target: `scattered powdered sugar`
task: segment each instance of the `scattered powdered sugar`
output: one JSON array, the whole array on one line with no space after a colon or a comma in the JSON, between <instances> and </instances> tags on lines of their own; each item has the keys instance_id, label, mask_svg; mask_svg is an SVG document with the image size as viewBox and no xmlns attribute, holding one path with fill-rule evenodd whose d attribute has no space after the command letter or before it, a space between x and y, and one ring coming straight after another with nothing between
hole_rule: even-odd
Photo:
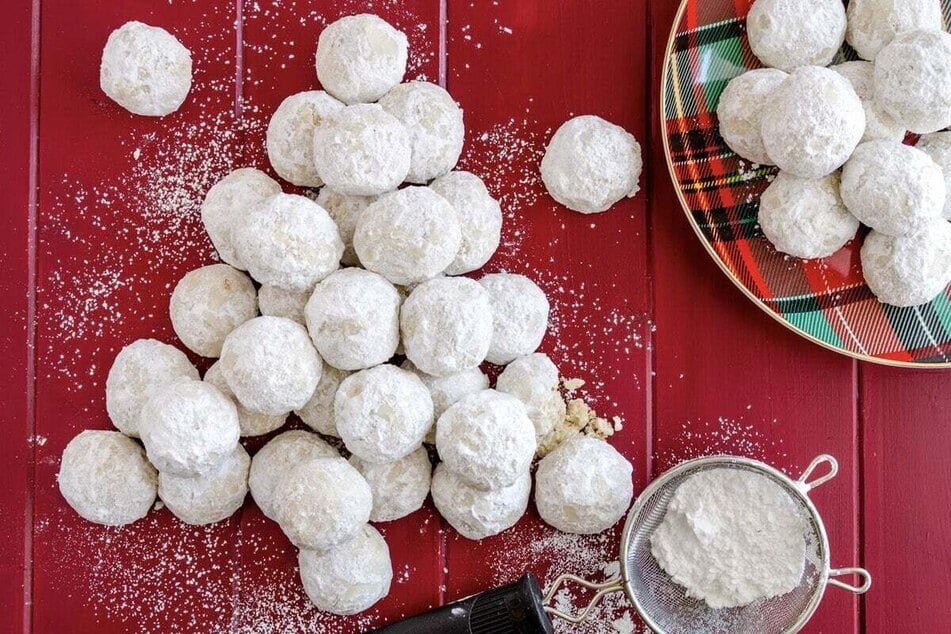
<instances>
[{"instance_id":1,"label":"scattered powdered sugar","mask_svg":"<svg viewBox=\"0 0 951 634\"><path fill-rule=\"evenodd\" d=\"M309 601L298 578L294 552L276 525L252 514L237 515L225 522L198 528L178 522L167 512L155 513L127 527L90 530L63 507L36 523L35 535L45 543L49 562L55 561L65 584L83 588L84 602L98 619L146 633L167 632L228 631L237 634L289 634L303 632L334 634L367 630L378 618L375 609L355 617L344 618L320 612Z\"/></svg>"},{"instance_id":2,"label":"scattered powdered sugar","mask_svg":"<svg viewBox=\"0 0 951 634\"><path fill-rule=\"evenodd\" d=\"M687 421L681 425L681 430L667 446L677 448L661 450L656 455L658 473L684 461L710 455L735 455L774 462L788 458L787 452L782 449L782 438L770 436L763 429L776 424L776 420L757 423L748 422L742 417L735 418L720 417L715 420L697 421Z\"/></svg>"},{"instance_id":3,"label":"scattered powdered sugar","mask_svg":"<svg viewBox=\"0 0 951 634\"><path fill-rule=\"evenodd\" d=\"M473 130L469 132L467 143L457 168L469 171L482 178L491 195L501 203L504 218L500 250L502 255L515 254L525 237L522 213L534 205L545 192L538 169L539 162L544 154L545 142L551 130L538 131L536 122L525 119L510 118L507 122L496 124L483 131Z\"/></svg>"}]
</instances>

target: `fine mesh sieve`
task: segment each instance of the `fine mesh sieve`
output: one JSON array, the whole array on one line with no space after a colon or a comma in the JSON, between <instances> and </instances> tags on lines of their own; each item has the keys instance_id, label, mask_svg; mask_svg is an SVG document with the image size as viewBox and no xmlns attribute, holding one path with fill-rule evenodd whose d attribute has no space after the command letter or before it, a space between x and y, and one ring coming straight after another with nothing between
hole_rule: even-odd
<instances>
[{"instance_id":1,"label":"fine mesh sieve","mask_svg":"<svg viewBox=\"0 0 951 634\"><path fill-rule=\"evenodd\" d=\"M571 582L593 591L593 596L582 612L572 614L550 607L544 608L549 615L577 623L585 619L604 595L623 590L644 622L655 632L672 634L710 632L792 633L800 630L816 610L827 585L831 584L858 594L866 592L872 583L869 573L861 568L831 569L827 534L818 512L808 497L809 491L832 479L839 468L833 457L824 455L816 458L796 481L764 463L744 458L725 456L706 457L686 462L666 472L643 491L630 510L622 536L620 554L620 577L596 585L573 575L562 575L546 593L545 602L548 607L560 588ZM680 484L693 475L706 470L723 468L744 470L768 479L780 486L795 504L803 520L807 550L804 574L798 587L785 595L758 601L740 608L711 609L701 600L688 598L683 587L675 583L659 566L651 553L650 538L664 518L669 503ZM842 575L855 575L861 579L861 585L853 586L834 578ZM828 472L812 479L823 464Z\"/></svg>"}]
</instances>

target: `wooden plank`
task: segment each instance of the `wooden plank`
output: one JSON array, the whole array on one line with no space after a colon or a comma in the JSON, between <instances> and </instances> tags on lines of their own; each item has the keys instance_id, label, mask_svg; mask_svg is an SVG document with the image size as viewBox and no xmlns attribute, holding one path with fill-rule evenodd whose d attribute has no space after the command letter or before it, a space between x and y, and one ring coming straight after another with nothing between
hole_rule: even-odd
<instances>
[{"instance_id":1,"label":"wooden plank","mask_svg":"<svg viewBox=\"0 0 951 634\"><path fill-rule=\"evenodd\" d=\"M39 155L36 496L33 607L36 632L186 631L224 629L231 620L237 525L234 520L206 529L185 528L165 509L126 529L106 529L81 520L60 497L55 482L62 448L79 430L110 427L104 405L104 380L117 349L139 337L151 336L174 342L166 308L171 288L184 272L211 260L212 252L200 224L197 205L213 178L229 169L235 150L234 124L235 4L230 0L184 4L147 0L134 3L43 3ZM181 110L160 120L131 115L100 93L98 78L101 50L111 30L132 19L163 26L177 36L193 53L195 72L193 89Z\"/></svg>"},{"instance_id":2,"label":"wooden plank","mask_svg":"<svg viewBox=\"0 0 951 634\"><path fill-rule=\"evenodd\" d=\"M511 2L476 3L451 0L448 6L447 57L448 89L465 110L468 141L461 166L480 175L502 202L505 213L503 246L485 270L523 272L544 287L554 308L551 330L542 345L566 376L586 379L592 403L603 414L624 416L626 424L611 442L634 462L636 488L646 483L650 435L647 411L650 390L649 351L646 343L650 336L646 209L646 193L619 203L609 214L587 216L569 211L554 202L545 192L538 173L538 161L551 134L563 121L578 114L597 114L628 129L644 143L648 136L646 2L600 1L594 11L590 2L572 0L558 3L557 10L543 3ZM480 544L461 539L449 528L447 600L514 579L525 570L536 571L543 583L564 572L603 576L605 565L617 559L617 535L578 537L561 535L542 525L533 512L515 528ZM598 611L598 619L630 618L621 600L612 600L608 609Z\"/></svg>"},{"instance_id":3,"label":"wooden plank","mask_svg":"<svg viewBox=\"0 0 951 634\"><path fill-rule=\"evenodd\" d=\"M951 585L951 558L947 546L951 533L949 522L951 468L947 459L947 449L951 444L951 428L948 424L951 407L951 373L944 371L919 371L866 365L861 368L860 378L864 443L864 503L863 524L865 563L873 576L873 587L864 599L865 632L895 631L918 632L942 630L951 619L951 608L946 598Z\"/></svg>"},{"instance_id":4,"label":"wooden plank","mask_svg":"<svg viewBox=\"0 0 951 634\"><path fill-rule=\"evenodd\" d=\"M395 573L390 595L365 614L345 618L319 614L305 597L296 570L296 552L273 522L267 521L250 505L241 521L243 541L240 547L239 610L234 622L235 627L249 629L265 622L273 629L339 632L362 631L377 624L427 610L439 603L441 579L443 573L442 540L438 515L429 507L401 520L379 525L389 545ZM270 116L284 98L296 92L319 88L313 63L317 37L324 26L345 15L366 12L376 13L407 34L411 49L407 78L438 78L440 63L440 4L438 0L415 0L411 2L305 2L264 0L243 6L242 95L243 164L271 171L265 152L264 133ZM261 550L268 554L262 561Z\"/></svg>"},{"instance_id":5,"label":"wooden plank","mask_svg":"<svg viewBox=\"0 0 951 634\"><path fill-rule=\"evenodd\" d=\"M4 580L0 592L0 632L29 631L31 625L29 613L32 534L32 449L34 417L33 347L34 276L35 164L36 84L39 41L34 38L34 25L39 22L37 3L20 2L8 8L0 30L0 41L6 42L5 68L7 87L0 96L0 144L5 150L0 158L0 168L6 176L0 183L0 198L6 202L4 229L0 234L0 253L6 272L0 279L0 311L5 317L0 323L0 349L5 351L0 378L5 393L0 421L5 432L5 441L0 446L0 461L4 466L4 485L0 490L0 531L4 536L0 549L0 579Z\"/></svg>"},{"instance_id":6,"label":"wooden plank","mask_svg":"<svg viewBox=\"0 0 951 634\"><path fill-rule=\"evenodd\" d=\"M795 476L818 454L829 453L837 457L842 470L837 478L814 493L813 498L823 516L830 535L834 566L849 566L855 563L857 548L858 489L853 361L810 344L779 325L745 298L718 269L692 231L674 193L667 170L660 135L661 126L657 93L668 35L679 1L655 0L650 4L653 28L652 95L652 130L657 131L651 144L652 186L651 214L655 319L654 447L656 459L655 474L684 459L710 453L747 454L773 464ZM850 595L830 590L807 631L858 631L858 602Z\"/></svg>"}]
</instances>

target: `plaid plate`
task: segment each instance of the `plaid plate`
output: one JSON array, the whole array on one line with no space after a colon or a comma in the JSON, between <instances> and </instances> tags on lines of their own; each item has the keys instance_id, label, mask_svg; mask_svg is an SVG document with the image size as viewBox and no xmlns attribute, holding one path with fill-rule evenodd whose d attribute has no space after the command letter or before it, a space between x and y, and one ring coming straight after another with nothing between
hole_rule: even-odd
<instances>
[{"instance_id":1,"label":"plaid plate","mask_svg":"<svg viewBox=\"0 0 951 634\"><path fill-rule=\"evenodd\" d=\"M951 366L951 298L948 291L929 305L904 309L881 304L871 293L863 279L860 262L861 235L829 259L805 261L778 253L763 236L757 222L758 198L777 169L751 165L733 153L720 138L715 111L719 97L729 80L760 65L750 50L745 31L745 18L753 0L683 0L667 49L662 99L665 149L673 181L686 212L698 235L730 278L764 309L789 327L821 345L856 358L885 364L922 367ZM835 62L857 58L847 44ZM951 23L951 0L942 0L946 24Z\"/></svg>"}]
</instances>

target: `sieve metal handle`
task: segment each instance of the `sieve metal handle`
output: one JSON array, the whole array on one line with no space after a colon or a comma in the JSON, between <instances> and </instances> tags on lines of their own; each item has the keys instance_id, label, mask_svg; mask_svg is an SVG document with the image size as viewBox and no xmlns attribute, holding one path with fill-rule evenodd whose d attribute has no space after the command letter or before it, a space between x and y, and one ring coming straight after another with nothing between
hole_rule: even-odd
<instances>
[{"instance_id":1,"label":"sieve metal handle","mask_svg":"<svg viewBox=\"0 0 951 634\"><path fill-rule=\"evenodd\" d=\"M604 596L625 590L620 575L601 583L594 583L572 574L563 574L557 578L544 597L544 609L547 614L572 623L579 623L585 620L591 612L600 602ZM552 601L560 588L568 582L573 582L587 589L595 591L594 595L580 613L572 614L559 610L549 605Z\"/></svg>"},{"instance_id":2,"label":"sieve metal handle","mask_svg":"<svg viewBox=\"0 0 951 634\"><path fill-rule=\"evenodd\" d=\"M848 568L834 569L829 572L828 584L846 590L855 594L865 594L871 587L872 581L871 574L863 568L854 567ZM839 580L834 577L850 575L859 577L862 581L861 585L856 586Z\"/></svg>"},{"instance_id":3,"label":"sieve metal handle","mask_svg":"<svg viewBox=\"0 0 951 634\"><path fill-rule=\"evenodd\" d=\"M805 494L834 478L837 474L839 469L837 460L831 455L824 454L816 457L807 467L797 481L797 485ZM812 480L810 480L814 474L822 465L828 465L828 471Z\"/></svg>"}]
</instances>

